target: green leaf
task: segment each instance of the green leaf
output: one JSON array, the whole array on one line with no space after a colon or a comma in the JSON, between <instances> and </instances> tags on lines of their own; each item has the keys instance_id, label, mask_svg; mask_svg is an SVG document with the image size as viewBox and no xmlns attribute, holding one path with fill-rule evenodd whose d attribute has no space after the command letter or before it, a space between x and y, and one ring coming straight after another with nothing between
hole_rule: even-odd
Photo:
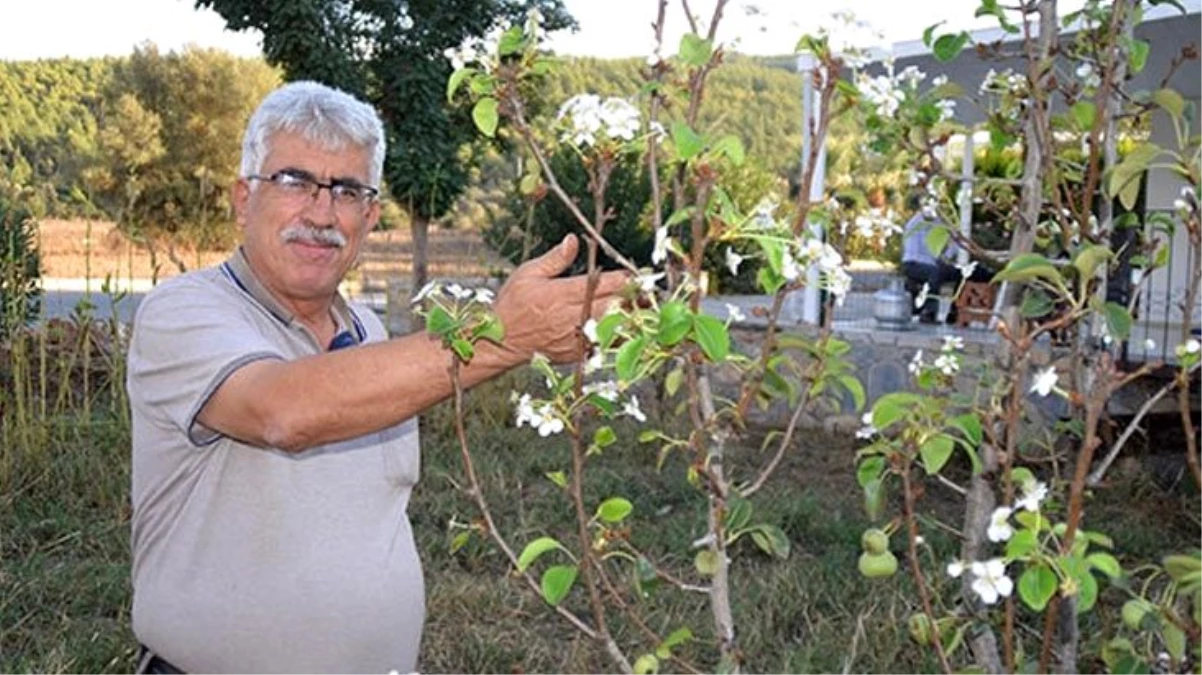
<instances>
[{"instance_id":1,"label":"green leaf","mask_svg":"<svg viewBox=\"0 0 1202 675\"><path fill-rule=\"evenodd\" d=\"M566 596L570 590L577 576L577 566L562 565L549 567L542 576L541 585L544 601L553 606L557 606Z\"/></svg>"},{"instance_id":2,"label":"green leaf","mask_svg":"<svg viewBox=\"0 0 1202 675\"><path fill-rule=\"evenodd\" d=\"M607 315L600 320L597 325L597 334L599 346L604 349L608 349L612 344L616 333L616 329L624 323L627 318L622 314L616 313Z\"/></svg>"},{"instance_id":3,"label":"green leaf","mask_svg":"<svg viewBox=\"0 0 1202 675\"><path fill-rule=\"evenodd\" d=\"M1040 531L1045 531L1051 528L1049 520L1037 512L1033 512L1021 510L1016 513L1013 516L1018 523L1028 530L1033 532Z\"/></svg>"},{"instance_id":4,"label":"green leaf","mask_svg":"<svg viewBox=\"0 0 1202 675\"><path fill-rule=\"evenodd\" d=\"M979 417L974 413L965 413L953 418L950 422L952 426L960 431L964 436L966 440L974 446L980 445L983 440L983 430Z\"/></svg>"},{"instance_id":5,"label":"green leaf","mask_svg":"<svg viewBox=\"0 0 1202 675\"><path fill-rule=\"evenodd\" d=\"M599 447L603 448L612 445L617 439L616 434L612 428L608 426L601 426L594 432L593 443Z\"/></svg>"},{"instance_id":6,"label":"green leaf","mask_svg":"<svg viewBox=\"0 0 1202 675\"><path fill-rule=\"evenodd\" d=\"M1165 643L1165 647L1169 654L1175 662L1179 662L1184 658L1187 644L1185 633L1177 626L1169 622L1163 622L1161 629L1161 634Z\"/></svg>"},{"instance_id":7,"label":"green leaf","mask_svg":"<svg viewBox=\"0 0 1202 675\"><path fill-rule=\"evenodd\" d=\"M918 395L908 392L893 392L878 398L873 407L872 425L878 430L883 431L906 414L918 402Z\"/></svg>"},{"instance_id":8,"label":"green leaf","mask_svg":"<svg viewBox=\"0 0 1202 675\"><path fill-rule=\"evenodd\" d=\"M679 158L686 162L699 154L705 145L703 139L684 122L677 121L672 124L672 136Z\"/></svg>"},{"instance_id":9,"label":"green leaf","mask_svg":"<svg viewBox=\"0 0 1202 675\"><path fill-rule=\"evenodd\" d=\"M1027 606L1037 612L1042 611L1055 593L1057 588L1057 576L1048 566L1040 564L1028 567L1018 581L1018 589L1020 597Z\"/></svg>"},{"instance_id":10,"label":"green leaf","mask_svg":"<svg viewBox=\"0 0 1202 675\"><path fill-rule=\"evenodd\" d=\"M694 328L695 340L709 359L716 363L725 360L729 354L730 345L728 331L724 322L712 316L703 314L694 316Z\"/></svg>"},{"instance_id":11,"label":"green leaf","mask_svg":"<svg viewBox=\"0 0 1202 675\"><path fill-rule=\"evenodd\" d=\"M685 643L693 639L693 634L689 628L679 628L666 637L657 647L657 656L665 659L670 657L672 649Z\"/></svg>"},{"instance_id":12,"label":"green leaf","mask_svg":"<svg viewBox=\"0 0 1202 675\"><path fill-rule=\"evenodd\" d=\"M1086 559L1094 569L1098 570L1112 579L1116 579L1122 576L1122 569L1120 564L1115 557L1107 553L1102 552L1099 552L1088 555Z\"/></svg>"},{"instance_id":13,"label":"green leaf","mask_svg":"<svg viewBox=\"0 0 1202 675\"><path fill-rule=\"evenodd\" d=\"M994 282L1011 281L1026 281L1037 278L1042 278L1060 286L1063 282L1060 273L1056 267L1044 256L1034 253L1026 253L1016 257L1007 264L1005 268L994 277Z\"/></svg>"},{"instance_id":14,"label":"green leaf","mask_svg":"<svg viewBox=\"0 0 1202 675\"><path fill-rule=\"evenodd\" d=\"M474 355L474 348L470 342L461 338L456 338L451 341L451 347L462 362L470 362Z\"/></svg>"},{"instance_id":15,"label":"green leaf","mask_svg":"<svg viewBox=\"0 0 1202 675\"><path fill-rule=\"evenodd\" d=\"M936 39L932 48L932 51L937 61L945 63L955 59L962 49L966 46L970 39L969 33L963 31L958 34L945 34Z\"/></svg>"},{"instance_id":16,"label":"green leaf","mask_svg":"<svg viewBox=\"0 0 1202 675\"><path fill-rule=\"evenodd\" d=\"M683 382L684 373L682 367L677 367L667 373L664 382L665 393L670 397L674 396Z\"/></svg>"},{"instance_id":17,"label":"green leaf","mask_svg":"<svg viewBox=\"0 0 1202 675\"><path fill-rule=\"evenodd\" d=\"M1168 88L1158 90L1152 94L1152 100L1173 117L1179 119L1185 114L1185 100L1179 92Z\"/></svg>"},{"instance_id":18,"label":"green leaf","mask_svg":"<svg viewBox=\"0 0 1202 675\"><path fill-rule=\"evenodd\" d=\"M1006 545L1006 557L1010 559L1019 559L1038 549L1039 546L1037 534L1033 529L1022 529L1015 532Z\"/></svg>"},{"instance_id":19,"label":"green leaf","mask_svg":"<svg viewBox=\"0 0 1202 675\"><path fill-rule=\"evenodd\" d=\"M938 434L926 440L920 447L919 451L928 475L938 473L950 458L955 446L952 438L943 434Z\"/></svg>"},{"instance_id":20,"label":"green leaf","mask_svg":"<svg viewBox=\"0 0 1202 675\"><path fill-rule=\"evenodd\" d=\"M458 327L450 315L441 306L435 306L431 308L426 321L427 332L440 338L445 338Z\"/></svg>"},{"instance_id":21,"label":"green leaf","mask_svg":"<svg viewBox=\"0 0 1202 675\"><path fill-rule=\"evenodd\" d=\"M665 302L661 307L659 318L659 328L656 339L664 346L671 346L680 342L688 333L692 325L692 314L685 303L678 301Z\"/></svg>"},{"instance_id":22,"label":"green leaf","mask_svg":"<svg viewBox=\"0 0 1202 675\"><path fill-rule=\"evenodd\" d=\"M1147 41L1135 39L1130 42L1130 56L1129 67L1130 75L1134 75L1140 73L1145 67L1150 50L1150 45Z\"/></svg>"},{"instance_id":23,"label":"green leaf","mask_svg":"<svg viewBox=\"0 0 1202 675\"><path fill-rule=\"evenodd\" d=\"M712 146L711 151L716 154L725 156L736 166L742 165L745 155L744 147L741 140L734 134L724 136L716 141Z\"/></svg>"},{"instance_id":24,"label":"green leaf","mask_svg":"<svg viewBox=\"0 0 1202 675\"><path fill-rule=\"evenodd\" d=\"M942 253L950 238L950 230L945 226L938 225L930 227L925 237L925 243L929 251L937 257Z\"/></svg>"},{"instance_id":25,"label":"green leaf","mask_svg":"<svg viewBox=\"0 0 1202 675\"><path fill-rule=\"evenodd\" d=\"M1091 610L1096 603L1098 592L1098 587L1096 579L1087 572L1082 576L1074 575L1079 585L1078 592L1078 599L1077 608L1079 613L1083 614Z\"/></svg>"},{"instance_id":26,"label":"green leaf","mask_svg":"<svg viewBox=\"0 0 1202 675\"><path fill-rule=\"evenodd\" d=\"M1192 575L1196 575L1202 572L1202 558L1185 555L1175 554L1165 556L1162 560L1163 567L1172 579L1179 584L1185 581Z\"/></svg>"},{"instance_id":27,"label":"green leaf","mask_svg":"<svg viewBox=\"0 0 1202 675\"><path fill-rule=\"evenodd\" d=\"M448 103L452 101L456 92L466 78L478 72L475 68L464 67L454 71L448 79L446 94Z\"/></svg>"},{"instance_id":28,"label":"green leaf","mask_svg":"<svg viewBox=\"0 0 1202 675\"><path fill-rule=\"evenodd\" d=\"M941 21L928 27L923 31L922 40L925 47L931 47L934 31L947 21Z\"/></svg>"},{"instance_id":29,"label":"green leaf","mask_svg":"<svg viewBox=\"0 0 1202 675\"><path fill-rule=\"evenodd\" d=\"M751 531L752 540L761 550L770 555L783 560L788 558L791 546L790 541L781 529L775 525L763 524Z\"/></svg>"},{"instance_id":30,"label":"green leaf","mask_svg":"<svg viewBox=\"0 0 1202 675\"><path fill-rule=\"evenodd\" d=\"M1086 280L1092 278L1103 263L1112 258L1113 254L1107 246L1099 244L1090 244L1079 250L1073 259L1073 264L1080 274L1081 278Z\"/></svg>"},{"instance_id":31,"label":"green leaf","mask_svg":"<svg viewBox=\"0 0 1202 675\"><path fill-rule=\"evenodd\" d=\"M712 576L718 572L718 563L717 554L713 551L709 549L704 549L697 552L694 562L696 570L703 576Z\"/></svg>"},{"instance_id":32,"label":"green leaf","mask_svg":"<svg viewBox=\"0 0 1202 675\"><path fill-rule=\"evenodd\" d=\"M883 478L877 478L868 482L863 488L865 499L865 510L870 520L875 521L880 517L881 511L884 505L885 495L885 484Z\"/></svg>"},{"instance_id":33,"label":"green leaf","mask_svg":"<svg viewBox=\"0 0 1202 675\"><path fill-rule=\"evenodd\" d=\"M732 496L728 501L723 524L725 530L730 531L742 529L750 520L753 509L752 505L749 500L736 496Z\"/></svg>"},{"instance_id":34,"label":"green leaf","mask_svg":"<svg viewBox=\"0 0 1202 675\"><path fill-rule=\"evenodd\" d=\"M633 510L632 504L626 499L619 497L613 497L600 504L597 510L597 516L603 520L610 523L618 523L625 519Z\"/></svg>"},{"instance_id":35,"label":"green leaf","mask_svg":"<svg viewBox=\"0 0 1202 675\"><path fill-rule=\"evenodd\" d=\"M1110 335L1120 340L1125 340L1129 339L1132 322L1132 318L1126 307L1114 302L1106 302L1103 306L1103 311L1108 329Z\"/></svg>"},{"instance_id":36,"label":"green leaf","mask_svg":"<svg viewBox=\"0 0 1202 675\"><path fill-rule=\"evenodd\" d=\"M885 458L881 456L870 456L861 461L857 468L857 481L861 487L864 487L870 482L878 479L885 470L886 462Z\"/></svg>"},{"instance_id":37,"label":"green leaf","mask_svg":"<svg viewBox=\"0 0 1202 675\"><path fill-rule=\"evenodd\" d=\"M514 25L502 33L498 43L498 54L501 56L506 56L514 54L521 51L524 47L525 43L523 28L521 25Z\"/></svg>"},{"instance_id":38,"label":"green leaf","mask_svg":"<svg viewBox=\"0 0 1202 675\"><path fill-rule=\"evenodd\" d=\"M632 667L634 675L650 675L658 672L659 665L659 661L655 655L649 654L643 654L638 657Z\"/></svg>"},{"instance_id":39,"label":"green leaf","mask_svg":"<svg viewBox=\"0 0 1202 675\"><path fill-rule=\"evenodd\" d=\"M1072 106L1071 111L1072 116L1076 122L1078 129L1084 131L1092 129L1096 116L1096 107L1093 102L1082 100Z\"/></svg>"},{"instance_id":40,"label":"green leaf","mask_svg":"<svg viewBox=\"0 0 1202 675\"><path fill-rule=\"evenodd\" d=\"M530 542L523 550L519 557L517 568L519 572L523 572L534 562L546 552L557 549L564 550L562 545L555 539L550 537L541 537Z\"/></svg>"},{"instance_id":41,"label":"green leaf","mask_svg":"<svg viewBox=\"0 0 1202 675\"><path fill-rule=\"evenodd\" d=\"M616 372L620 380L627 382L632 381L638 370L639 362L646 345L646 337L641 335L636 338L624 344L618 351L615 363Z\"/></svg>"},{"instance_id":42,"label":"green leaf","mask_svg":"<svg viewBox=\"0 0 1202 675\"><path fill-rule=\"evenodd\" d=\"M1049 295L1041 289L1033 289L1025 294L1020 307L1020 313L1022 317L1031 319L1046 316L1055 308L1055 304Z\"/></svg>"},{"instance_id":43,"label":"green leaf","mask_svg":"<svg viewBox=\"0 0 1202 675\"><path fill-rule=\"evenodd\" d=\"M473 340L486 339L499 344L504 338L505 332L503 324L497 319L492 318L478 326L473 332Z\"/></svg>"},{"instance_id":44,"label":"green leaf","mask_svg":"<svg viewBox=\"0 0 1202 675\"><path fill-rule=\"evenodd\" d=\"M477 101L472 110L472 117L475 124L482 134L490 138L494 137L498 123L498 101L494 98L488 96Z\"/></svg>"},{"instance_id":45,"label":"green leaf","mask_svg":"<svg viewBox=\"0 0 1202 675\"><path fill-rule=\"evenodd\" d=\"M853 397L855 411L858 412L863 409L866 402L866 394L862 384L855 376L848 374L836 376L836 381L840 383Z\"/></svg>"},{"instance_id":46,"label":"green leaf","mask_svg":"<svg viewBox=\"0 0 1202 675\"><path fill-rule=\"evenodd\" d=\"M545 474L548 479L559 488L563 489L567 487L567 481L566 474L562 471L552 471Z\"/></svg>"},{"instance_id":47,"label":"green leaf","mask_svg":"<svg viewBox=\"0 0 1202 675\"><path fill-rule=\"evenodd\" d=\"M712 53L712 44L694 33L687 33L682 36L679 48L679 57L682 62L690 66L699 67L708 62Z\"/></svg>"},{"instance_id":48,"label":"green leaf","mask_svg":"<svg viewBox=\"0 0 1202 675\"><path fill-rule=\"evenodd\" d=\"M465 546L470 539L472 532L471 530L465 530L456 534L452 539L449 549L449 553L453 555Z\"/></svg>"}]
</instances>

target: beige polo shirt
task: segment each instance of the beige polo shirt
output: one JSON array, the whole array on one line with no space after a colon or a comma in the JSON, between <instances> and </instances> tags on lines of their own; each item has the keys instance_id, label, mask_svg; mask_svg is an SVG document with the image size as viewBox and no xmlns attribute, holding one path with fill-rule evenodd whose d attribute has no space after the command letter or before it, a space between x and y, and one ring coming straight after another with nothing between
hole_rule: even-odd
<instances>
[{"instance_id":1,"label":"beige polo shirt","mask_svg":"<svg viewBox=\"0 0 1202 675\"><path fill-rule=\"evenodd\" d=\"M240 251L223 265L182 275L160 284L140 304L134 322L127 381L132 412L133 440L132 475L133 629L140 642L187 672L410 672L415 669L424 613L424 587L406 508L420 469L416 420L373 434L295 454L249 446L209 430L195 420L199 410L225 379L242 365L261 359L293 359L327 350L258 284ZM371 310L349 305L339 296L334 311L347 347L388 337Z\"/></svg>"}]
</instances>

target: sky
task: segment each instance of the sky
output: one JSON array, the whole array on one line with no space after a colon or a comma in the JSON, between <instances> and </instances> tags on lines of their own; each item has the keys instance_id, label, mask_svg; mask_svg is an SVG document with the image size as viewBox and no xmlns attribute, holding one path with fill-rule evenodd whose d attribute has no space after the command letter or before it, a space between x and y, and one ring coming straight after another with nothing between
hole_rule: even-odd
<instances>
[{"instance_id":1,"label":"sky","mask_svg":"<svg viewBox=\"0 0 1202 675\"><path fill-rule=\"evenodd\" d=\"M193 0L0 0L0 14L6 27L0 43L0 60L128 55L135 46L150 40L162 51L178 50L187 44L221 48L246 57L260 53L259 35L225 30L223 20L212 10L195 10ZM800 36L821 26L838 26L831 13L849 9L863 25L839 29L852 32L855 45L882 46L920 38L925 27L944 19L948 29L970 29L993 26L987 18L974 20L972 14L977 2L968 0L731 0L719 28L718 41L729 43L737 38L736 51L753 54L790 54ZM651 53L656 0L565 0L582 30L553 36L549 46L559 53L602 57L645 56ZM669 2L665 56L673 51L687 25L679 1ZM708 22L714 0L691 0L690 6ZM1080 6L1081 0L1069 0L1061 5Z\"/></svg>"}]
</instances>

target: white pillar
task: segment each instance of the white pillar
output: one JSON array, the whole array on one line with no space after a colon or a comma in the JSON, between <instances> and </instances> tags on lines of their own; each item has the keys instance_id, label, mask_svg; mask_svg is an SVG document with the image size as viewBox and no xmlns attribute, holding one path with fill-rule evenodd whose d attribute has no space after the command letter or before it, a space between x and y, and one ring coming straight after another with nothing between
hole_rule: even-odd
<instances>
[{"instance_id":1,"label":"white pillar","mask_svg":"<svg viewBox=\"0 0 1202 675\"><path fill-rule=\"evenodd\" d=\"M959 230L966 240L971 238L974 168L974 142L973 133L969 132L964 135L964 141L962 167L959 196L959 207L960 215ZM967 264L969 257L968 251L961 246L957 253L957 263L961 265Z\"/></svg>"},{"instance_id":2,"label":"white pillar","mask_svg":"<svg viewBox=\"0 0 1202 675\"><path fill-rule=\"evenodd\" d=\"M818 119L821 114L821 101L815 94L813 84L813 75L817 65L817 60L812 52L804 51L797 56L797 68L802 80L802 143L801 172L804 176L806 162L810 154ZM821 301L819 290L819 274L816 266L811 266L808 270L802 306L801 320L816 326L819 322ZM817 162L809 188L809 198L811 203L821 203L824 193L826 152L824 142L818 153ZM807 226L811 237L824 239L822 226L811 219Z\"/></svg>"}]
</instances>

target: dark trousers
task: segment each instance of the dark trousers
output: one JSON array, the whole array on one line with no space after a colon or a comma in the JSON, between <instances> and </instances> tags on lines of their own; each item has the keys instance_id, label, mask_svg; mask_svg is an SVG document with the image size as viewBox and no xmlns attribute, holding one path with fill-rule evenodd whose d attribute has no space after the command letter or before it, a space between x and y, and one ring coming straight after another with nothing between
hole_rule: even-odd
<instances>
[{"instance_id":1,"label":"dark trousers","mask_svg":"<svg viewBox=\"0 0 1202 675\"><path fill-rule=\"evenodd\" d=\"M139 643L137 653L135 673L142 673L160 675L179 675L185 672L159 656L145 646Z\"/></svg>"}]
</instances>

